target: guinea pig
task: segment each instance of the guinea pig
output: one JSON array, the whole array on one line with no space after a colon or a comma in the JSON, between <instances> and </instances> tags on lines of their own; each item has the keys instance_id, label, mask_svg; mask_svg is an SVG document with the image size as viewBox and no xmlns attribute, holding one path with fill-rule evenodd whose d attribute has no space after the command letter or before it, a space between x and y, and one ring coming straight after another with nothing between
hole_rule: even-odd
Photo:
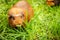
<instances>
[{"instance_id":1,"label":"guinea pig","mask_svg":"<svg viewBox=\"0 0 60 40\"><path fill-rule=\"evenodd\" d=\"M47 5L51 6L55 6L60 4L60 0L47 0Z\"/></svg>"},{"instance_id":2,"label":"guinea pig","mask_svg":"<svg viewBox=\"0 0 60 40\"><path fill-rule=\"evenodd\" d=\"M15 25L22 25L20 26L24 25L24 22L28 21L29 22L34 15L34 12L32 8L28 3L29 2L24 1L20 1L18 2L14 5L13 6L10 10L9 8L8 15L8 19L10 26L15 27L17 26Z\"/></svg>"}]
</instances>

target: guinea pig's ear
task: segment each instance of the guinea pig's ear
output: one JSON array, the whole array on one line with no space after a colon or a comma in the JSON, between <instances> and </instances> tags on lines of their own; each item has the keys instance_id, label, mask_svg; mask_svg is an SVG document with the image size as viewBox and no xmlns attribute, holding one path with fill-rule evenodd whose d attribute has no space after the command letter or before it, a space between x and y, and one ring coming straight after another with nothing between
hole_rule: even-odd
<instances>
[{"instance_id":1,"label":"guinea pig's ear","mask_svg":"<svg viewBox=\"0 0 60 40\"><path fill-rule=\"evenodd\" d=\"M9 18L11 20L15 20L14 16L12 15L10 15Z\"/></svg>"}]
</instances>

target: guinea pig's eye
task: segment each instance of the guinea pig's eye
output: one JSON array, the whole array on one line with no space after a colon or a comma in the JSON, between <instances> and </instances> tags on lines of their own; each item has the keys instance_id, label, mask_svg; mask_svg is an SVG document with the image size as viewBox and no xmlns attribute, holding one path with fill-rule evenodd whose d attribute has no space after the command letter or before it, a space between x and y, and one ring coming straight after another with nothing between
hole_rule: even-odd
<instances>
[{"instance_id":1,"label":"guinea pig's eye","mask_svg":"<svg viewBox=\"0 0 60 40\"><path fill-rule=\"evenodd\" d=\"M24 14L22 12L20 16L22 19L24 16Z\"/></svg>"},{"instance_id":2,"label":"guinea pig's eye","mask_svg":"<svg viewBox=\"0 0 60 40\"><path fill-rule=\"evenodd\" d=\"M55 1L50 1L53 2Z\"/></svg>"},{"instance_id":3,"label":"guinea pig's eye","mask_svg":"<svg viewBox=\"0 0 60 40\"><path fill-rule=\"evenodd\" d=\"M15 20L14 16L10 16L9 19Z\"/></svg>"}]
</instances>

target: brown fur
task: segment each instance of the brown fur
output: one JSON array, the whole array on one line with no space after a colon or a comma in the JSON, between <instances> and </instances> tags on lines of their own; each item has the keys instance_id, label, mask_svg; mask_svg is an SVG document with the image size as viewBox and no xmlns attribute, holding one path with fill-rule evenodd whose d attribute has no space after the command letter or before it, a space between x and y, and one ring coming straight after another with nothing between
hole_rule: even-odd
<instances>
[{"instance_id":1,"label":"brown fur","mask_svg":"<svg viewBox=\"0 0 60 40\"><path fill-rule=\"evenodd\" d=\"M32 7L27 3L29 2L24 1L20 1L18 2L9 10L8 14L8 18L10 26L16 27L14 26L19 25L25 25L23 23L28 20L29 22L32 17L33 17L34 13Z\"/></svg>"},{"instance_id":2,"label":"brown fur","mask_svg":"<svg viewBox=\"0 0 60 40\"><path fill-rule=\"evenodd\" d=\"M47 0L47 4L50 6L60 5L58 4L60 4L60 0Z\"/></svg>"}]
</instances>

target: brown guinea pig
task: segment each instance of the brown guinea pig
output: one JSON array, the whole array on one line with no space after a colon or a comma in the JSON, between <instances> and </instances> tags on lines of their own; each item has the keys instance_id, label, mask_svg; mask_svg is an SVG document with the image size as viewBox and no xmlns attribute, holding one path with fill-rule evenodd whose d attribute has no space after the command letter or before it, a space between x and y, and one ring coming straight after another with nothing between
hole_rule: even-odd
<instances>
[{"instance_id":1,"label":"brown guinea pig","mask_svg":"<svg viewBox=\"0 0 60 40\"><path fill-rule=\"evenodd\" d=\"M24 22L29 21L31 21L29 20L33 17L34 13L32 7L25 1L20 1L16 3L8 12L8 18L10 26L16 27L16 25L24 25Z\"/></svg>"},{"instance_id":2,"label":"brown guinea pig","mask_svg":"<svg viewBox=\"0 0 60 40\"><path fill-rule=\"evenodd\" d=\"M58 4L60 4L60 0L47 0L47 4L50 6L60 5Z\"/></svg>"}]
</instances>

